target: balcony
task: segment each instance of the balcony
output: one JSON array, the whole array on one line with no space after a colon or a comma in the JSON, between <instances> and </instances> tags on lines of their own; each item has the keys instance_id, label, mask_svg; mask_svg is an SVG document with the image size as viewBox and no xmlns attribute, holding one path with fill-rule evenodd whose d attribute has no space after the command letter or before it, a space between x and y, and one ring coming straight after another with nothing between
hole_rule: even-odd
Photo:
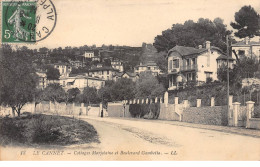
<instances>
[{"instance_id":1,"label":"balcony","mask_svg":"<svg viewBox=\"0 0 260 167\"><path fill-rule=\"evenodd\" d=\"M197 65L195 64L188 66L181 66L181 71L188 71L197 70Z\"/></svg>"}]
</instances>

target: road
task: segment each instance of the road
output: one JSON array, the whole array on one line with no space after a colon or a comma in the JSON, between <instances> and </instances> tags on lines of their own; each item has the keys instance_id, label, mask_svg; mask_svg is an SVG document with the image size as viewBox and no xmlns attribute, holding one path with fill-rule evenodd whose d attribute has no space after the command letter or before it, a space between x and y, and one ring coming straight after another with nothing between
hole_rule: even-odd
<instances>
[{"instance_id":1,"label":"road","mask_svg":"<svg viewBox=\"0 0 260 167\"><path fill-rule=\"evenodd\" d=\"M155 121L142 121L135 119L127 119L105 118L89 117L84 119L95 127L100 137L101 142L99 146L101 150L125 151L136 152L140 151L141 153L136 156L119 156L119 158L126 159L124 158L148 160L150 159L163 160L260 160L260 138L253 137L234 134L210 130L186 127ZM160 154L155 154L160 151ZM145 155L139 155L143 153Z\"/></svg>"},{"instance_id":2,"label":"road","mask_svg":"<svg viewBox=\"0 0 260 167\"><path fill-rule=\"evenodd\" d=\"M59 148L48 148L44 149L40 148L17 148L17 147L9 149L1 148L0 151L2 155L11 155L13 156L5 159L28 160L223 160L260 160L260 138L258 137L247 136L224 132L191 127L179 126L177 121L174 125L169 121L145 120L139 119L130 119L104 118L83 116L79 119L86 121L94 126L98 132L100 143L95 143L80 145L75 145ZM62 151L61 155L52 155L47 151L52 151L56 153ZM26 150L26 155L21 155L21 151Z\"/></svg>"}]
</instances>

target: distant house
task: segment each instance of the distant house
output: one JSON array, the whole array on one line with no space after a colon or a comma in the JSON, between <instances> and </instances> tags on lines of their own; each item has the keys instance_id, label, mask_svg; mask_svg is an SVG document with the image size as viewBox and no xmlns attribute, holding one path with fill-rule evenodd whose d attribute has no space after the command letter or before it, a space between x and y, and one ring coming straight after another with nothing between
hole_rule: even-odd
<instances>
[{"instance_id":1,"label":"distant house","mask_svg":"<svg viewBox=\"0 0 260 167\"><path fill-rule=\"evenodd\" d=\"M119 79L123 78L127 78L132 80L133 82L137 82L136 81L139 77L140 76L134 73L126 72L116 72L113 76L113 80L116 81Z\"/></svg>"},{"instance_id":2,"label":"distant house","mask_svg":"<svg viewBox=\"0 0 260 167\"><path fill-rule=\"evenodd\" d=\"M95 67L97 68L93 68L89 70L88 75L88 76L100 78L106 80L111 80L113 79L113 75L117 72L118 72L118 70L111 67Z\"/></svg>"},{"instance_id":3,"label":"distant house","mask_svg":"<svg viewBox=\"0 0 260 167\"><path fill-rule=\"evenodd\" d=\"M136 82L139 77L139 75L134 73L126 72L124 74L123 72L122 78L128 78L132 80L134 82Z\"/></svg>"},{"instance_id":4,"label":"distant house","mask_svg":"<svg viewBox=\"0 0 260 167\"><path fill-rule=\"evenodd\" d=\"M67 91L68 89L77 88L81 91L83 91L85 87L93 87L97 89L98 89L102 88L105 84L105 80L99 78L91 77L84 75L78 74L74 74L76 75L71 75L67 77L61 77L60 80L60 85Z\"/></svg>"},{"instance_id":5,"label":"distant house","mask_svg":"<svg viewBox=\"0 0 260 167\"><path fill-rule=\"evenodd\" d=\"M231 45L232 49L233 50L235 51L238 57L238 59L240 59L244 57L250 57L254 58L258 61L260 61L260 37L258 42L252 41L251 42L247 36L244 40L244 41L239 42ZM232 58L236 58L234 53L232 51Z\"/></svg>"},{"instance_id":6,"label":"distant house","mask_svg":"<svg viewBox=\"0 0 260 167\"><path fill-rule=\"evenodd\" d=\"M91 58L92 61L96 61L100 62L101 61L100 57L96 56L95 56Z\"/></svg>"},{"instance_id":7,"label":"distant house","mask_svg":"<svg viewBox=\"0 0 260 167\"><path fill-rule=\"evenodd\" d=\"M60 76L69 76L69 75L72 70L72 66L70 64L66 63L55 63L54 66L54 68L58 69L60 74Z\"/></svg>"},{"instance_id":8,"label":"distant house","mask_svg":"<svg viewBox=\"0 0 260 167\"><path fill-rule=\"evenodd\" d=\"M87 58L91 58L94 57L94 51L85 51L85 54L84 52L83 57Z\"/></svg>"},{"instance_id":9,"label":"distant house","mask_svg":"<svg viewBox=\"0 0 260 167\"><path fill-rule=\"evenodd\" d=\"M148 62L146 64L140 63L140 65L139 65L134 68L134 72L137 74L139 74L143 72L150 72L153 74L151 75L158 76L160 74L162 74L162 71L156 63L152 61Z\"/></svg>"},{"instance_id":10,"label":"distant house","mask_svg":"<svg viewBox=\"0 0 260 167\"><path fill-rule=\"evenodd\" d=\"M75 69L81 68L85 66L83 62L78 60L72 61L74 60L71 60L69 61L73 68L77 68Z\"/></svg>"},{"instance_id":11,"label":"distant house","mask_svg":"<svg viewBox=\"0 0 260 167\"><path fill-rule=\"evenodd\" d=\"M125 71L124 70L123 66L123 62L117 59L115 59L111 61L111 64L112 68L119 70L121 72Z\"/></svg>"},{"instance_id":12,"label":"distant house","mask_svg":"<svg viewBox=\"0 0 260 167\"><path fill-rule=\"evenodd\" d=\"M36 73L38 77L38 83L37 88L39 89L43 89L47 87L48 83L46 72L47 71L43 71L39 70L37 71L36 72Z\"/></svg>"},{"instance_id":13,"label":"distant house","mask_svg":"<svg viewBox=\"0 0 260 167\"><path fill-rule=\"evenodd\" d=\"M196 82L197 84L206 82L208 77L213 80L217 80L217 69L223 65L227 64L227 60L229 61L229 66L232 67L235 59L229 58L228 60L224 53L218 48L210 45L210 41L206 41L206 48L202 48L201 46L197 49L192 47L176 46L168 51L168 70L169 86L169 90L173 90L179 87L181 82L184 84L190 81Z\"/></svg>"}]
</instances>

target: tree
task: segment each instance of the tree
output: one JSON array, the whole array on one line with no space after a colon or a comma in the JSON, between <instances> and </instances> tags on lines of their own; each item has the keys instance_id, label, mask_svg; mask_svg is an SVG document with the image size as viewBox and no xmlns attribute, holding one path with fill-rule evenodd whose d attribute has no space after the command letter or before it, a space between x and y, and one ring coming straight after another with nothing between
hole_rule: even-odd
<instances>
[{"instance_id":1,"label":"tree","mask_svg":"<svg viewBox=\"0 0 260 167\"><path fill-rule=\"evenodd\" d=\"M191 20L186 21L184 24L173 24L172 28L166 30L162 32L162 34L155 37L154 45L158 52L162 51L167 52L172 48L177 45L183 46L196 47L205 43L205 41L211 41L211 44L225 51L226 49L225 41L225 37L227 34L231 34L231 32L227 30L226 26L221 18L216 18L212 21L208 19L205 19L201 18L196 22L195 22Z\"/></svg>"},{"instance_id":2,"label":"tree","mask_svg":"<svg viewBox=\"0 0 260 167\"><path fill-rule=\"evenodd\" d=\"M131 79L125 78L120 78L122 79L118 79L118 81L114 83L111 87L111 97L113 101L117 101L126 100L126 99L128 100L134 98L134 94L135 84Z\"/></svg>"},{"instance_id":3,"label":"tree","mask_svg":"<svg viewBox=\"0 0 260 167\"><path fill-rule=\"evenodd\" d=\"M97 89L93 87L85 87L83 91L81 102L86 103L93 103L95 104L100 102L100 101L99 97L97 93Z\"/></svg>"},{"instance_id":4,"label":"tree","mask_svg":"<svg viewBox=\"0 0 260 167\"><path fill-rule=\"evenodd\" d=\"M11 107L13 115L15 115L15 111L20 117L20 112L23 106L28 102L33 101L36 87L37 83L37 77L34 70L31 65L32 63L26 55L22 54L18 54L18 52L13 52L10 47L4 46L3 49L3 54L1 55L0 66L0 104Z\"/></svg>"},{"instance_id":5,"label":"tree","mask_svg":"<svg viewBox=\"0 0 260 167\"><path fill-rule=\"evenodd\" d=\"M57 102L61 103L59 102L64 102L66 98L66 93L64 89L62 88L60 84L54 83L55 84L50 84L44 89L43 94L43 99L47 101Z\"/></svg>"},{"instance_id":6,"label":"tree","mask_svg":"<svg viewBox=\"0 0 260 167\"><path fill-rule=\"evenodd\" d=\"M235 22L231 22L231 24L230 24L233 28L237 30L237 32L235 32L235 36L240 37L238 38L243 38L247 37L252 38L255 36L260 36L260 16L250 5L248 6L243 6L239 11L235 13Z\"/></svg>"},{"instance_id":7,"label":"tree","mask_svg":"<svg viewBox=\"0 0 260 167\"><path fill-rule=\"evenodd\" d=\"M39 52L42 53L46 53L50 50L48 48L44 47L43 48L39 48Z\"/></svg>"},{"instance_id":8,"label":"tree","mask_svg":"<svg viewBox=\"0 0 260 167\"><path fill-rule=\"evenodd\" d=\"M140 77L137 81L135 91L136 92L135 95L137 98L147 98L145 97L151 98L159 96L162 96L165 91L163 84L160 84L158 81L152 74L148 73L141 73Z\"/></svg>"},{"instance_id":9,"label":"tree","mask_svg":"<svg viewBox=\"0 0 260 167\"><path fill-rule=\"evenodd\" d=\"M55 68L52 66L48 66L47 69L47 73L46 73L48 81L49 80L58 80L60 76L59 70Z\"/></svg>"},{"instance_id":10,"label":"tree","mask_svg":"<svg viewBox=\"0 0 260 167\"><path fill-rule=\"evenodd\" d=\"M74 102L78 94L80 94L80 90L77 88L74 88L70 89L67 91L68 101L69 102Z\"/></svg>"}]
</instances>

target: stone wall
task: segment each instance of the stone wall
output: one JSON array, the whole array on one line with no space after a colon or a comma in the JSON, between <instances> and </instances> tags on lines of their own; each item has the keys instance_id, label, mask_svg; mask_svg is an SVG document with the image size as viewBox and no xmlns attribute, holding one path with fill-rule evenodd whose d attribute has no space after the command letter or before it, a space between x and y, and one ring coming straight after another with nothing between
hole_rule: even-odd
<instances>
[{"instance_id":1,"label":"stone wall","mask_svg":"<svg viewBox=\"0 0 260 167\"><path fill-rule=\"evenodd\" d=\"M184 109L182 115L183 113L182 121L186 122L202 124L217 125L227 125L228 123L227 111L226 106L218 106L210 107L206 106L208 107L192 107Z\"/></svg>"}]
</instances>

